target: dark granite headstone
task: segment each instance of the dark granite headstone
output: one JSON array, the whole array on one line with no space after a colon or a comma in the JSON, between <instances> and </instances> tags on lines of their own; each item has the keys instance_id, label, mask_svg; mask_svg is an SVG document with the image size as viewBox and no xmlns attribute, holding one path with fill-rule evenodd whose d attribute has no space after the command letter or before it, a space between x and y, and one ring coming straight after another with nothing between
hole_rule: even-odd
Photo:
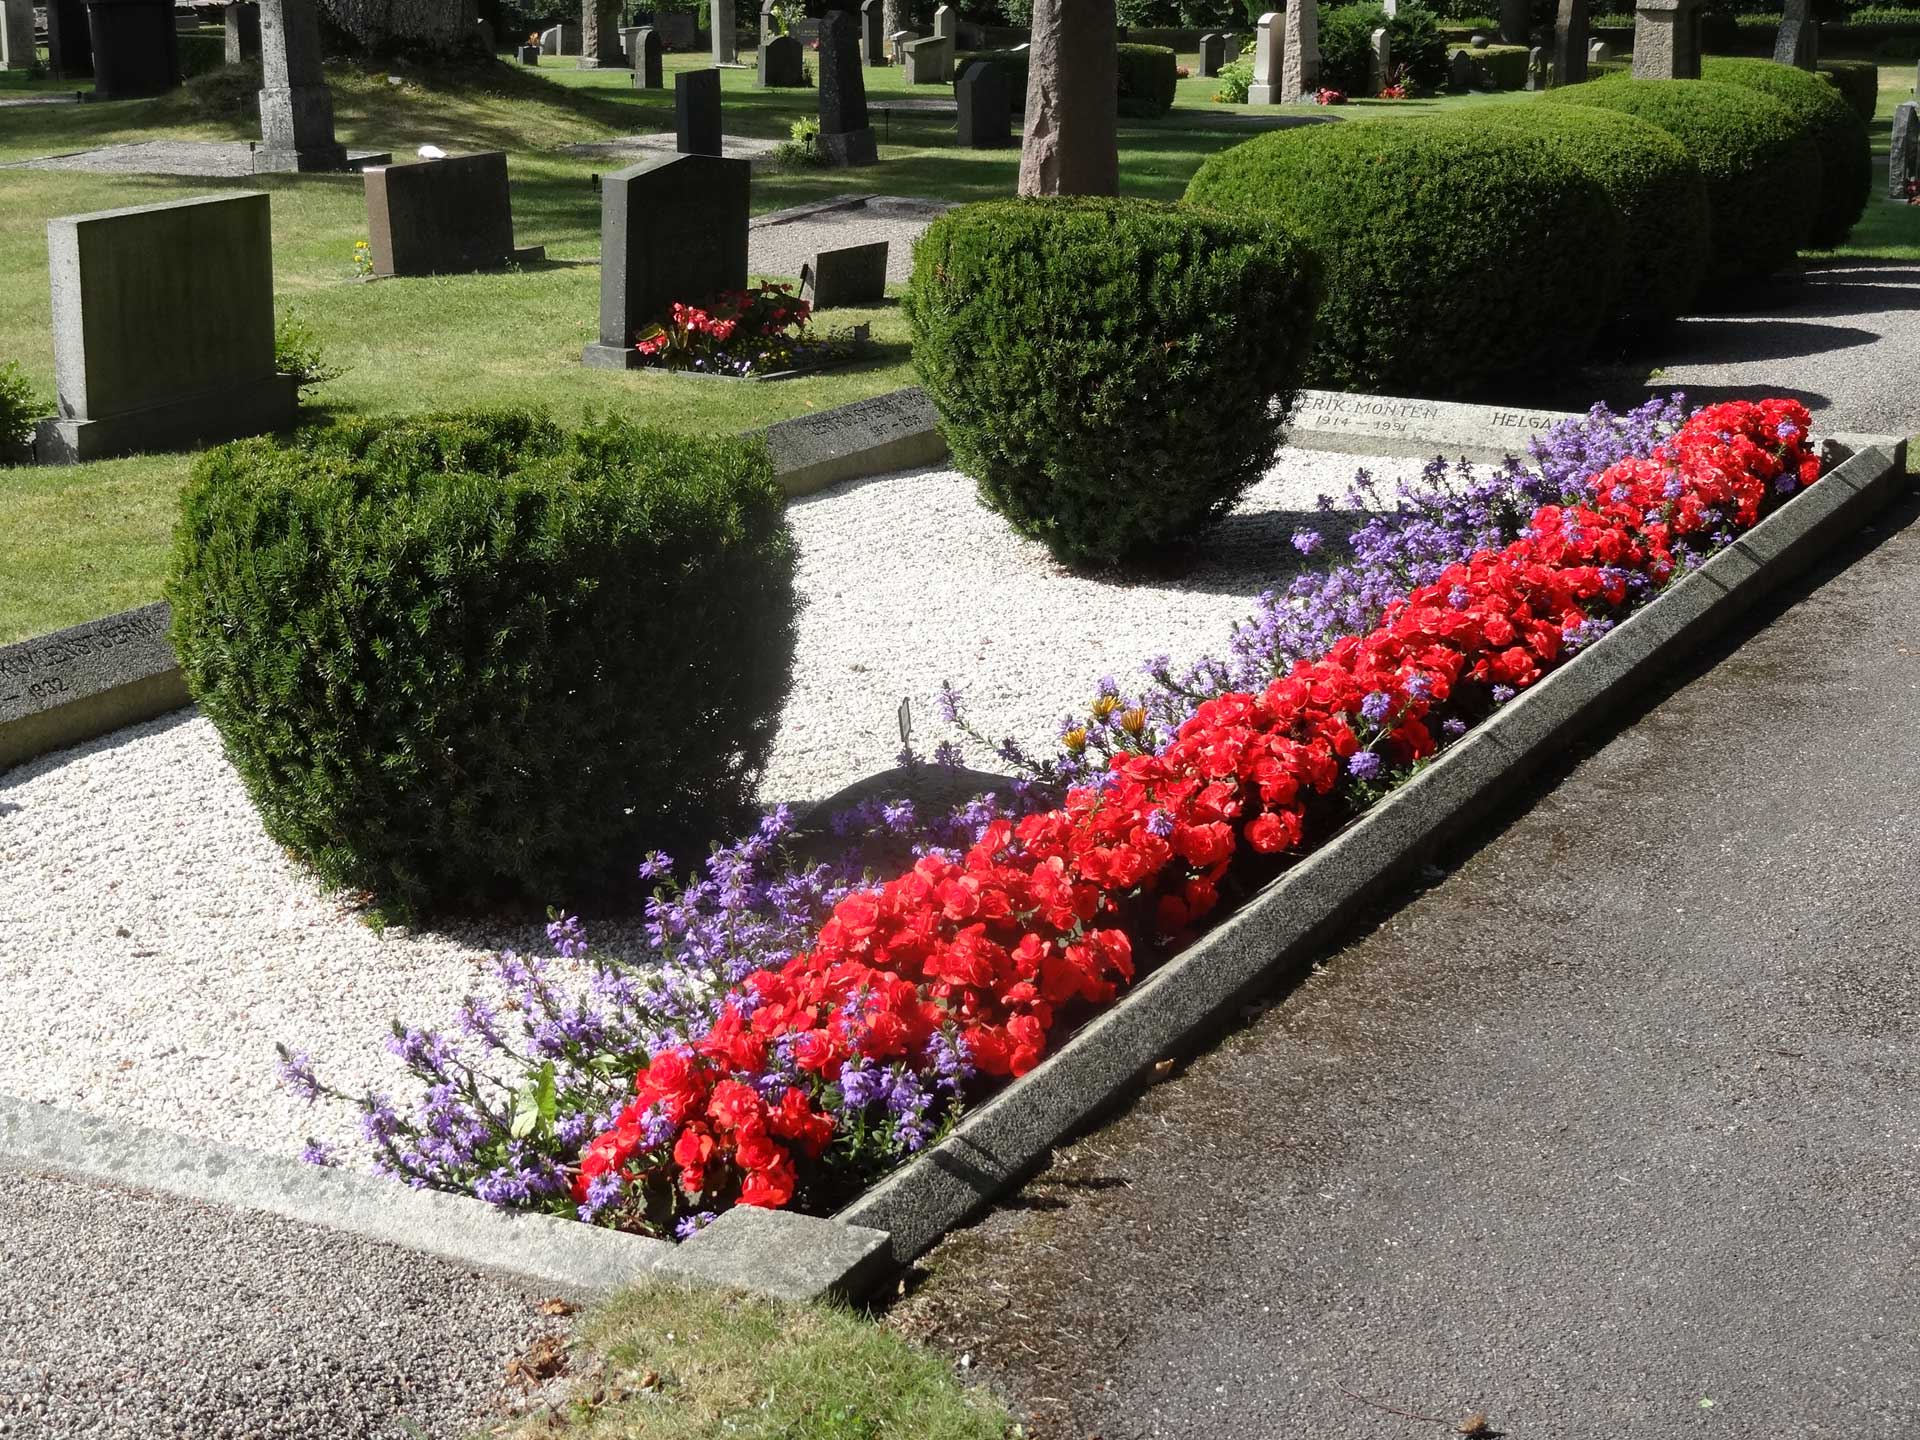
<instances>
[{"instance_id":1,"label":"dark granite headstone","mask_svg":"<svg viewBox=\"0 0 1920 1440\"><path fill-rule=\"evenodd\" d=\"M1475 66L1470 51L1466 49L1456 48L1449 57L1448 89L1457 93L1469 91L1473 86L1476 76Z\"/></svg>"},{"instance_id":2,"label":"dark granite headstone","mask_svg":"<svg viewBox=\"0 0 1920 1440\"><path fill-rule=\"evenodd\" d=\"M1896 107L1892 121L1888 156L1889 186L1888 195L1890 200L1907 201L1913 199L1914 188L1920 185L1920 109L1914 101L1906 101Z\"/></svg>"},{"instance_id":3,"label":"dark granite headstone","mask_svg":"<svg viewBox=\"0 0 1920 1440\"><path fill-rule=\"evenodd\" d=\"M177 42L178 30L171 0L88 0L87 8L93 48L94 98L104 100L144 98L163 94L178 86L181 80Z\"/></svg>"},{"instance_id":4,"label":"dark granite headstone","mask_svg":"<svg viewBox=\"0 0 1920 1440\"><path fill-rule=\"evenodd\" d=\"M1220 33L1209 33L1201 37L1199 44L1199 74L1203 79L1216 77L1225 63L1225 39Z\"/></svg>"},{"instance_id":5,"label":"dark granite headstone","mask_svg":"<svg viewBox=\"0 0 1920 1440\"><path fill-rule=\"evenodd\" d=\"M654 12L654 27L660 34L663 45L677 52L694 50L698 45L697 17L692 10L663 10L656 8Z\"/></svg>"},{"instance_id":6,"label":"dark granite headstone","mask_svg":"<svg viewBox=\"0 0 1920 1440\"><path fill-rule=\"evenodd\" d=\"M93 54L88 13L84 0L49 0L46 8L48 29L50 69L65 80L90 75L93 67Z\"/></svg>"},{"instance_id":7,"label":"dark granite headstone","mask_svg":"<svg viewBox=\"0 0 1920 1440\"><path fill-rule=\"evenodd\" d=\"M628 58L632 61L635 88L661 89L664 83L661 37L653 27L643 27L622 33L628 37L630 54Z\"/></svg>"},{"instance_id":8,"label":"dark granite headstone","mask_svg":"<svg viewBox=\"0 0 1920 1440\"><path fill-rule=\"evenodd\" d=\"M259 5L250 0L243 3L231 3L225 6L223 13L225 64L232 65L260 60L262 51Z\"/></svg>"},{"instance_id":9,"label":"dark granite headstone","mask_svg":"<svg viewBox=\"0 0 1920 1440\"><path fill-rule=\"evenodd\" d=\"M747 275L750 163L710 155L688 154L628 168L602 179L602 205L600 339L583 352L583 363L594 368L637 369L641 358L633 348L638 332L662 318L675 301L702 302L724 291L745 289Z\"/></svg>"},{"instance_id":10,"label":"dark granite headstone","mask_svg":"<svg viewBox=\"0 0 1920 1440\"><path fill-rule=\"evenodd\" d=\"M812 262L802 266L801 295L817 310L877 303L884 298L887 275L888 241L881 241L818 252Z\"/></svg>"},{"instance_id":11,"label":"dark granite headstone","mask_svg":"<svg viewBox=\"0 0 1920 1440\"><path fill-rule=\"evenodd\" d=\"M821 155L829 164L845 166L875 163L878 157L876 141L868 120L860 47L860 22L850 11L829 11L820 22L820 64L818 110L821 132L818 140Z\"/></svg>"},{"instance_id":12,"label":"dark granite headstone","mask_svg":"<svg viewBox=\"0 0 1920 1440\"><path fill-rule=\"evenodd\" d=\"M523 44L517 48L518 59L523 65L538 66L542 51L538 44Z\"/></svg>"},{"instance_id":13,"label":"dark granite headstone","mask_svg":"<svg viewBox=\"0 0 1920 1440\"><path fill-rule=\"evenodd\" d=\"M720 72L716 67L677 73L675 88L676 146L678 153L719 156L722 152Z\"/></svg>"},{"instance_id":14,"label":"dark granite headstone","mask_svg":"<svg viewBox=\"0 0 1920 1440\"><path fill-rule=\"evenodd\" d=\"M778 422L769 427L765 437L782 487L790 496L809 493L843 480L875 472L876 464L898 469L935 464L947 454L932 404L919 387L910 387L829 410Z\"/></svg>"},{"instance_id":15,"label":"dark granite headstone","mask_svg":"<svg viewBox=\"0 0 1920 1440\"><path fill-rule=\"evenodd\" d=\"M364 173L373 268L377 276L467 273L500 268L515 260L533 260L543 252L515 251L505 152L496 151L395 165L369 166Z\"/></svg>"},{"instance_id":16,"label":"dark granite headstone","mask_svg":"<svg viewBox=\"0 0 1920 1440\"><path fill-rule=\"evenodd\" d=\"M1587 0L1559 0L1554 33L1552 84L1562 86L1583 83L1588 75L1589 43Z\"/></svg>"},{"instance_id":17,"label":"dark granite headstone","mask_svg":"<svg viewBox=\"0 0 1920 1440\"><path fill-rule=\"evenodd\" d=\"M969 148L999 148L1011 144L1010 109L1010 88L1006 72L1000 65L985 61L973 61L955 86L958 109L957 127L959 144Z\"/></svg>"},{"instance_id":18,"label":"dark granite headstone","mask_svg":"<svg viewBox=\"0 0 1920 1440\"><path fill-rule=\"evenodd\" d=\"M313 0L264 0L261 16L263 49L260 99L261 143L253 155L256 173L338 171L347 169L346 149L335 139L331 94L323 73L318 12Z\"/></svg>"},{"instance_id":19,"label":"dark granite headstone","mask_svg":"<svg viewBox=\"0 0 1920 1440\"><path fill-rule=\"evenodd\" d=\"M758 49L758 85L762 88L801 88L804 83L804 58L799 42L789 35L779 35L763 42Z\"/></svg>"},{"instance_id":20,"label":"dark granite headstone","mask_svg":"<svg viewBox=\"0 0 1920 1440\"><path fill-rule=\"evenodd\" d=\"M170 608L157 603L0 648L0 770L51 750L78 743L191 703L168 637Z\"/></svg>"},{"instance_id":21,"label":"dark granite headstone","mask_svg":"<svg viewBox=\"0 0 1920 1440\"><path fill-rule=\"evenodd\" d=\"M883 66L887 63L884 32L884 0L863 0L861 12L862 59L867 66Z\"/></svg>"}]
</instances>

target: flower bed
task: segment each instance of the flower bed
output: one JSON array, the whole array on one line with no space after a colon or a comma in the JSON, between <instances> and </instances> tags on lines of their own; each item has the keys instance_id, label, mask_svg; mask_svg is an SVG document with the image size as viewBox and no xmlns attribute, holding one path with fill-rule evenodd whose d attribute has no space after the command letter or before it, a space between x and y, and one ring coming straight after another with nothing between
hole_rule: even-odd
<instances>
[{"instance_id":1,"label":"flower bed","mask_svg":"<svg viewBox=\"0 0 1920 1440\"><path fill-rule=\"evenodd\" d=\"M853 357L865 336L849 332L832 332L821 338L811 330L812 306L794 296L791 286L769 282L745 291L730 291L698 304L674 302L666 320L649 327L636 338L636 348L651 368L720 376L757 378L818 368Z\"/></svg>"},{"instance_id":2,"label":"flower bed","mask_svg":"<svg viewBox=\"0 0 1920 1440\"><path fill-rule=\"evenodd\" d=\"M1267 601L1225 659L1177 675L1158 661L1151 693L1130 700L1106 684L1042 779L1073 781L1055 804L1042 782L1002 807L979 801L929 828L884 805L844 823L867 847L834 863L778 868L790 825L783 815L711 861L704 880L656 898L657 947L679 963L655 979L605 967L588 997L562 995L537 965L505 956L515 1016L470 1000L462 1025L518 1073L508 1088L442 1035L397 1030L394 1046L428 1086L425 1103L405 1121L377 1096L361 1100L380 1164L413 1181L655 1233L687 1233L730 1203L828 1209L954 1121L964 1102L1035 1066L1064 1032L1301 852L1325 840L1472 723L1530 685L1817 474L1800 406L1784 401L1711 407L1672 431L1673 416L1650 408L1618 426L1602 416L1552 439L1538 475L1517 471L1414 498L1354 536L1355 562ZM559 916L551 933L564 955L584 947L578 922ZM311 1094L320 1087L296 1056L289 1075ZM892 878L879 886L858 877L891 861ZM650 857L642 874L664 877L665 857Z\"/></svg>"}]
</instances>

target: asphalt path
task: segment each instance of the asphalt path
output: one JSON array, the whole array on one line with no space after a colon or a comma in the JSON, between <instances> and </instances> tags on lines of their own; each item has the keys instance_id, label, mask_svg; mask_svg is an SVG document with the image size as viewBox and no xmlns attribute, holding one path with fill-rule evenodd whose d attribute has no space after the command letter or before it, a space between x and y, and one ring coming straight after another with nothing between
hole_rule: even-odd
<instances>
[{"instance_id":1,"label":"asphalt path","mask_svg":"<svg viewBox=\"0 0 1920 1440\"><path fill-rule=\"evenodd\" d=\"M1920 970L1920 503L1907 498L1850 552L1765 613L1601 742L1573 756L1431 874L1428 886L1355 936L1219 1046L1073 1146L1008 1205L932 1252L921 1284L889 1317L1002 1390L1042 1439L1438 1436L1475 1414L1511 1437L1920 1435L1916 1179L1920 1161Z\"/></svg>"}]
</instances>

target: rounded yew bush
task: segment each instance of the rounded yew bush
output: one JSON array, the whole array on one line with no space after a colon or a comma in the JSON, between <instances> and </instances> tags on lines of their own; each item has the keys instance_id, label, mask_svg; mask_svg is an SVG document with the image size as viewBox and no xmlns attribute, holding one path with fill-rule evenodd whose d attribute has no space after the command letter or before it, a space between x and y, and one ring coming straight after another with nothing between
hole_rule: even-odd
<instances>
[{"instance_id":1,"label":"rounded yew bush","mask_svg":"<svg viewBox=\"0 0 1920 1440\"><path fill-rule=\"evenodd\" d=\"M750 806L789 684L795 641L795 552L765 447L737 439L695 439L609 419L566 434L539 413L504 409L370 422L305 433L290 445L255 439L210 450L197 461L184 496L168 587L175 645L191 692L215 725L271 836L333 885L365 892L391 915L504 898L567 903L627 880L650 847L695 853Z\"/></svg>"},{"instance_id":2,"label":"rounded yew bush","mask_svg":"<svg viewBox=\"0 0 1920 1440\"><path fill-rule=\"evenodd\" d=\"M1536 137L1560 153L1604 190L1622 221L1623 259L1617 292L1599 301L1610 317L1603 328L1617 336L1652 332L1685 311L1694 299L1709 257L1712 217L1704 177L1684 146L1660 127L1622 112L1592 108L1526 103L1478 108L1471 118L1448 123L1494 126Z\"/></svg>"},{"instance_id":3,"label":"rounded yew bush","mask_svg":"<svg viewBox=\"0 0 1920 1440\"><path fill-rule=\"evenodd\" d=\"M1270 464L1300 376L1317 296L1314 259L1299 237L1265 218L1228 217L1142 201L1052 198L975 204L946 213L921 238L905 303L918 371L960 468L975 479L985 502L1069 564L1100 565L1189 536L1225 513Z\"/></svg>"},{"instance_id":4,"label":"rounded yew bush","mask_svg":"<svg viewBox=\"0 0 1920 1440\"><path fill-rule=\"evenodd\" d=\"M1843 242L1866 209L1872 188L1872 155L1867 125L1837 87L1822 76L1765 59L1734 57L1708 57L1702 61L1702 79L1746 89L1778 101L1798 122L1802 133L1817 147L1821 162L1819 197L1807 243L1814 248L1831 248Z\"/></svg>"},{"instance_id":5,"label":"rounded yew bush","mask_svg":"<svg viewBox=\"0 0 1920 1440\"><path fill-rule=\"evenodd\" d=\"M1686 147L1705 179L1712 213L1712 240L1703 294L1725 298L1789 265L1810 234L1822 183L1819 153L1784 105L1749 90L1705 80L1648 80L1619 74L1549 92L1543 103L1594 107L1630 113L1669 132Z\"/></svg>"},{"instance_id":6,"label":"rounded yew bush","mask_svg":"<svg viewBox=\"0 0 1920 1440\"><path fill-rule=\"evenodd\" d=\"M1385 120L1311 125L1276 131L1211 156L1186 190L1187 202L1223 210L1269 214L1299 228L1325 263L1325 288L1308 375L1313 384L1346 390L1433 395L1470 393L1507 376L1562 373L1583 358L1606 312L1593 299L1614 292L1621 263L1621 220L1602 189L1554 146L1507 128Z\"/></svg>"}]
</instances>

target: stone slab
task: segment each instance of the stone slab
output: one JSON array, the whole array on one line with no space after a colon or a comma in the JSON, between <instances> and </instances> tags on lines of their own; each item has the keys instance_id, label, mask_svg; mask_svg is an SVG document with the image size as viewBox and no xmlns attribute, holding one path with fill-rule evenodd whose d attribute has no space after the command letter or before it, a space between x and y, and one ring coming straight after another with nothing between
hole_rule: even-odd
<instances>
[{"instance_id":1,"label":"stone slab","mask_svg":"<svg viewBox=\"0 0 1920 1440\"><path fill-rule=\"evenodd\" d=\"M891 1271L889 1237L883 1232L789 1212L737 1205L661 1258L658 1272L721 1288L745 1290L795 1302L862 1299L879 1285Z\"/></svg>"},{"instance_id":2,"label":"stone slab","mask_svg":"<svg viewBox=\"0 0 1920 1440\"><path fill-rule=\"evenodd\" d=\"M163 602L147 606L0 648L0 770L48 751L73 745L191 703L167 636L171 609Z\"/></svg>"},{"instance_id":3,"label":"stone slab","mask_svg":"<svg viewBox=\"0 0 1920 1440\"><path fill-rule=\"evenodd\" d=\"M289 428L298 418L298 382L293 376L273 374L144 409L126 411L94 420L52 416L38 423L35 440L36 459L42 464L72 464L120 455L192 448Z\"/></svg>"},{"instance_id":4,"label":"stone slab","mask_svg":"<svg viewBox=\"0 0 1920 1440\"><path fill-rule=\"evenodd\" d=\"M777 422L764 432L778 481L790 497L808 494L847 479L940 463L948 453L933 406L919 387L910 387L817 413Z\"/></svg>"},{"instance_id":5,"label":"stone slab","mask_svg":"<svg viewBox=\"0 0 1920 1440\"><path fill-rule=\"evenodd\" d=\"M516 258L506 156L501 150L367 168L364 174L373 273L382 276L417 276L464 273L503 268Z\"/></svg>"},{"instance_id":6,"label":"stone slab","mask_svg":"<svg viewBox=\"0 0 1920 1440\"><path fill-rule=\"evenodd\" d=\"M1309 449L1380 456L1430 457L1436 454L1480 460L1498 460L1510 454L1525 458L1527 440L1574 416L1569 413L1405 398L1302 390L1287 427L1287 443Z\"/></svg>"},{"instance_id":7,"label":"stone slab","mask_svg":"<svg viewBox=\"0 0 1920 1440\"><path fill-rule=\"evenodd\" d=\"M1485 813L1571 736L1644 691L1647 678L1723 628L1756 596L1790 578L1832 540L1863 525L1904 484L1904 442L1880 437L1749 533L1750 544L1731 547L1475 729L1349 828L1271 883L1227 921L1161 967L1119 1004L1095 1018L1039 1067L969 1114L948 1137L837 1213L836 1220L889 1232L896 1264L909 1262L1027 1173L1074 1129L1130 1093L1151 1065L1203 1043L1244 996L1307 964L1317 946L1379 897L1380 887L1424 860L1436 846Z\"/></svg>"},{"instance_id":8,"label":"stone slab","mask_svg":"<svg viewBox=\"0 0 1920 1440\"><path fill-rule=\"evenodd\" d=\"M872 305L883 300L887 281L889 241L879 240L863 244L819 252L811 263L802 266L800 291L816 311L849 306Z\"/></svg>"}]
</instances>

